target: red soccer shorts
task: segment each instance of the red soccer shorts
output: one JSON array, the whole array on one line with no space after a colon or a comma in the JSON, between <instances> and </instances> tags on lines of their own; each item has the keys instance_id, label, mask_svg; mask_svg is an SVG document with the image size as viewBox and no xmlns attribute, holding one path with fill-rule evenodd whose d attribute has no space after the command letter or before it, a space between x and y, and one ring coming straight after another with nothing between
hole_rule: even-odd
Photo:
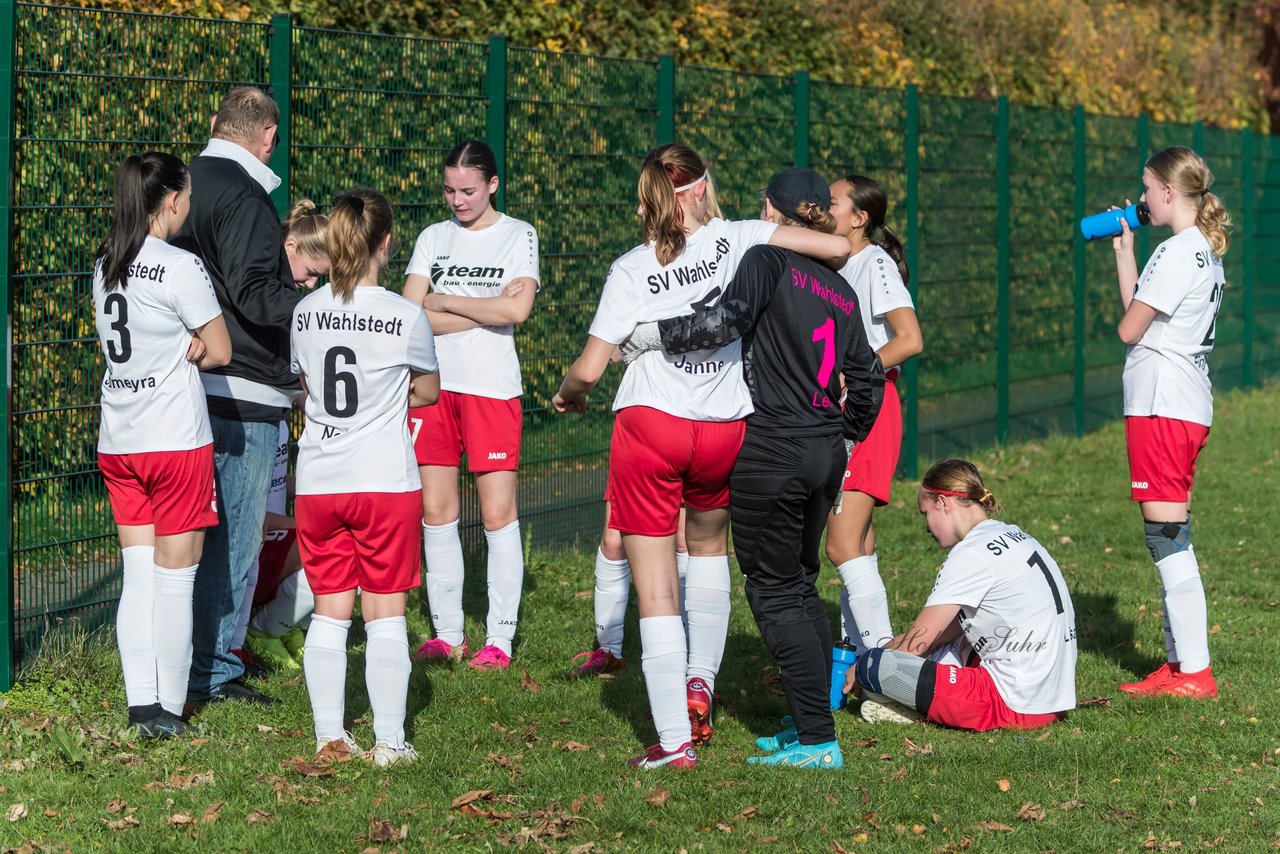
<instances>
[{"instance_id":1,"label":"red soccer shorts","mask_svg":"<svg viewBox=\"0 0 1280 854\"><path fill-rule=\"evenodd\" d=\"M99 454L98 461L105 480L114 517L118 525L127 526L153 525L155 536L171 536L215 526L218 521L215 487L213 444L191 450L120 454Z\"/></svg>"},{"instance_id":2,"label":"red soccer shorts","mask_svg":"<svg viewBox=\"0 0 1280 854\"><path fill-rule=\"evenodd\" d=\"M627 407L617 413L611 443L607 495L610 502L609 526L623 533L654 537L671 536L677 531L680 504L701 511L729 506L729 477L744 439L745 421L713 422L695 421L670 415L650 407Z\"/></svg>"},{"instance_id":3,"label":"red soccer shorts","mask_svg":"<svg viewBox=\"0 0 1280 854\"><path fill-rule=\"evenodd\" d=\"M313 592L318 595L339 593L359 588L363 591L376 594L399 593L418 587L421 579L422 519L421 490L402 493L358 493L297 496L295 503L298 541L303 565Z\"/></svg>"},{"instance_id":4,"label":"red soccer shorts","mask_svg":"<svg viewBox=\"0 0 1280 854\"><path fill-rule=\"evenodd\" d=\"M934 699L925 718L930 722L954 728L975 731L984 731L1003 728L1028 730L1041 728L1064 718L1066 713L1024 714L1012 711L1005 703L988 671L981 666L961 667L953 665L937 665Z\"/></svg>"},{"instance_id":5,"label":"red soccer shorts","mask_svg":"<svg viewBox=\"0 0 1280 854\"><path fill-rule=\"evenodd\" d=\"M842 486L842 491L859 491L873 498L876 506L884 506L889 503L893 478L898 464L902 437L902 417L901 404L894 381L886 380L882 406L867 438L855 446L848 462ZM895 380L898 372L892 371Z\"/></svg>"},{"instance_id":6,"label":"red soccer shorts","mask_svg":"<svg viewBox=\"0 0 1280 854\"><path fill-rule=\"evenodd\" d=\"M1187 502L1193 485L1197 457L1207 442L1209 431L1207 426L1191 422L1158 416L1125 416L1125 431L1131 482L1132 500L1140 502Z\"/></svg>"},{"instance_id":7,"label":"red soccer shorts","mask_svg":"<svg viewBox=\"0 0 1280 854\"><path fill-rule=\"evenodd\" d=\"M297 543L297 531L292 528L270 530L266 532L259 556L259 571L257 585L254 592L253 607L259 607L273 600L282 581L301 567L300 559L290 560L290 554Z\"/></svg>"},{"instance_id":8,"label":"red soccer shorts","mask_svg":"<svg viewBox=\"0 0 1280 854\"><path fill-rule=\"evenodd\" d=\"M465 451L470 472L517 471L519 465L522 427L522 411L519 397L502 400L442 390L438 402L433 406L409 409L409 426L418 465L458 467Z\"/></svg>"}]
</instances>

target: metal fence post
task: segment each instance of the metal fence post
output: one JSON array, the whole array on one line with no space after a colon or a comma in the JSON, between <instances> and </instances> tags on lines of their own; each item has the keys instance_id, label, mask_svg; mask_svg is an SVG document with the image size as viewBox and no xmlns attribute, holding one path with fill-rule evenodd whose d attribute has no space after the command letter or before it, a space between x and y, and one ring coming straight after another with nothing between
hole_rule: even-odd
<instances>
[{"instance_id":1,"label":"metal fence post","mask_svg":"<svg viewBox=\"0 0 1280 854\"><path fill-rule=\"evenodd\" d=\"M505 166L507 118L507 41L505 36L491 36L488 43L486 69L486 128L487 142L495 157L499 182L495 206L500 210L505 210L506 171Z\"/></svg>"},{"instance_id":2,"label":"metal fence post","mask_svg":"<svg viewBox=\"0 0 1280 854\"><path fill-rule=\"evenodd\" d=\"M1083 436L1085 429L1085 387L1086 269L1085 239L1077 227L1074 231L1074 278L1073 297L1074 311L1073 326L1074 348L1073 382L1074 426L1077 437ZM1073 110L1074 128L1074 157L1075 205L1074 220L1078 222L1086 215L1086 172L1087 168L1086 149L1086 115L1082 105L1076 105Z\"/></svg>"},{"instance_id":3,"label":"metal fence post","mask_svg":"<svg viewBox=\"0 0 1280 854\"><path fill-rule=\"evenodd\" d=\"M656 143L660 145L675 141L675 63L673 54L661 54L658 59L656 127Z\"/></svg>"},{"instance_id":4,"label":"metal fence post","mask_svg":"<svg viewBox=\"0 0 1280 854\"><path fill-rule=\"evenodd\" d=\"M290 205L291 102L291 68L292 48L291 19L288 13L280 12L273 15L268 29L269 39L269 92L279 107L278 143L273 153L270 168L281 180L280 186L271 194L278 213L283 217Z\"/></svg>"},{"instance_id":5,"label":"metal fence post","mask_svg":"<svg viewBox=\"0 0 1280 854\"><path fill-rule=\"evenodd\" d=\"M794 92L793 108L794 126L794 162L796 166L808 168L810 164L810 76L808 71L800 71L795 73L793 80Z\"/></svg>"},{"instance_id":6,"label":"metal fence post","mask_svg":"<svg viewBox=\"0 0 1280 854\"><path fill-rule=\"evenodd\" d=\"M904 140L904 159L906 207L906 241L905 254L909 273L908 289L912 300L919 311L919 210L919 183L920 169L919 146L919 92L917 84L909 84L904 91L903 102L905 123ZM919 358L911 358L902 366L900 379L905 395L903 411L903 440L902 457L906 476L913 479L919 475L919 393L918 382Z\"/></svg>"},{"instance_id":7,"label":"metal fence post","mask_svg":"<svg viewBox=\"0 0 1280 854\"><path fill-rule=\"evenodd\" d=\"M16 3L12 0L0 0L0 166L4 172L4 191L0 198L0 313L0 326L4 331L3 348L0 355L4 386L0 401L0 535L0 626L0 693L12 688L14 673L14 575L12 534L13 507L11 451L12 383L12 290L13 260L11 252L13 228L13 205L15 201L14 142L14 94L17 29L16 24Z\"/></svg>"},{"instance_id":8,"label":"metal fence post","mask_svg":"<svg viewBox=\"0 0 1280 854\"><path fill-rule=\"evenodd\" d=\"M997 325L997 410L996 439L1001 445L1007 441L1009 428L1010 337L1011 282L1010 267L1010 208L1011 204L1010 175L1010 114L1007 96L999 96L997 103L997 207L996 230L998 262Z\"/></svg>"},{"instance_id":9,"label":"metal fence post","mask_svg":"<svg viewBox=\"0 0 1280 854\"><path fill-rule=\"evenodd\" d=\"M1254 198L1253 173L1253 136L1251 128L1245 128L1242 133L1242 165L1241 169L1242 199L1237 229L1243 240L1243 307L1244 315L1242 384L1246 387L1254 386L1254 337L1255 333L1254 312L1255 239L1251 231L1253 225L1251 207Z\"/></svg>"}]
</instances>

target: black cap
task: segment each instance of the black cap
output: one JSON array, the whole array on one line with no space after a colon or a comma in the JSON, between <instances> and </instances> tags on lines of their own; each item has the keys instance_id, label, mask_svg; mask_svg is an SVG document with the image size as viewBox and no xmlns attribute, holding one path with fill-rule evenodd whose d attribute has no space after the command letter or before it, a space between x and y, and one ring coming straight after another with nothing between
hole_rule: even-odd
<instances>
[{"instance_id":1,"label":"black cap","mask_svg":"<svg viewBox=\"0 0 1280 854\"><path fill-rule=\"evenodd\" d=\"M776 175L769 181L765 194L767 198L779 212L791 219L801 222L796 213L796 207L803 202L809 202L824 209L830 208L831 202L829 185L822 176L810 169L798 167L791 167Z\"/></svg>"}]
</instances>

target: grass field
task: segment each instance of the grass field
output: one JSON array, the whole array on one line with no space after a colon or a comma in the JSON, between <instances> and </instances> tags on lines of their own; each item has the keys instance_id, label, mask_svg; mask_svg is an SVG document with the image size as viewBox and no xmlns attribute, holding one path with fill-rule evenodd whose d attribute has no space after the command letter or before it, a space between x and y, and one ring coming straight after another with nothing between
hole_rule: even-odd
<instances>
[{"instance_id":1,"label":"grass field","mask_svg":"<svg viewBox=\"0 0 1280 854\"><path fill-rule=\"evenodd\" d=\"M284 701L267 711L227 706L206 710L203 738L155 745L128 740L119 667L109 638L69 637L47 644L40 660L0 702L0 850L332 851L521 848L579 852L609 850L1002 851L1200 850L1255 851L1280 848L1280 720L1274 711L1280 689L1280 601L1271 534L1280 487L1280 388L1220 396L1216 425L1201 462L1194 519L1195 539L1208 594L1211 645L1222 696L1218 701L1130 700L1114 687L1162 661L1158 576L1145 550L1137 510L1130 504L1119 423L1079 440L1056 438L974 454L1006 514L1051 549L1071 586L1080 636L1079 710L1043 733L974 735L921 726L868 725L852 714L837 715L846 768L838 774L764 769L746 765L755 736L772 732L783 705L776 676L737 586L715 738L692 773L631 771L624 762L653 738L640 671L634 607L629 615L626 669L610 680L570 681L563 676L571 655L592 645L590 541L576 554L532 555L516 662L507 674L415 667L410 696L410 736L422 758L418 765L384 772L357 762L324 767L309 766L310 722L305 687L297 677L275 676L264 688ZM881 559L896 627L914 616L944 555L923 532L907 482L878 520ZM371 732L363 694L362 635L354 629L348 705L357 738L367 745ZM468 585L468 632L482 635L482 571ZM426 617L414 608L410 633L426 631ZM836 585L821 588L835 617Z\"/></svg>"}]
</instances>

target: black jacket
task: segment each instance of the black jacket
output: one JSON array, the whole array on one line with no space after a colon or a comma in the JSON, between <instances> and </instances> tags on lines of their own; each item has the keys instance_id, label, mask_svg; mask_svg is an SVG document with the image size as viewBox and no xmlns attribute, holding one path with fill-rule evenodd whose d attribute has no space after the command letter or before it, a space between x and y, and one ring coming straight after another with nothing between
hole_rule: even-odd
<instances>
[{"instance_id":1,"label":"black jacket","mask_svg":"<svg viewBox=\"0 0 1280 854\"><path fill-rule=\"evenodd\" d=\"M875 421L883 401L885 377L879 357L869 346L854 291L841 275L806 257L777 247L757 246L747 250L718 304L689 315L658 321L665 352L673 354L721 346L740 337L743 341L744 371L756 411L747 418L748 431L794 436L821 436L842 433L850 440L864 441ZM841 409L841 374L847 395Z\"/></svg>"},{"instance_id":2,"label":"black jacket","mask_svg":"<svg viewBox=\"0 0 1280 854\"><path fill-rule=\"evenodd\" d=\"M290 325L293 309L301 296L295 288L282 241L281 223L267 192L236 162L225 157L199 156L188 164L192 185L190 213L173 244L199 256L211 277L233 345L231 363L212 372L286 391L298 389L297 377L290 371ZM288 408L208 395L209 413L225 418L244 421L275 421L283 417Z\"/></svg>"}]
</instances>

